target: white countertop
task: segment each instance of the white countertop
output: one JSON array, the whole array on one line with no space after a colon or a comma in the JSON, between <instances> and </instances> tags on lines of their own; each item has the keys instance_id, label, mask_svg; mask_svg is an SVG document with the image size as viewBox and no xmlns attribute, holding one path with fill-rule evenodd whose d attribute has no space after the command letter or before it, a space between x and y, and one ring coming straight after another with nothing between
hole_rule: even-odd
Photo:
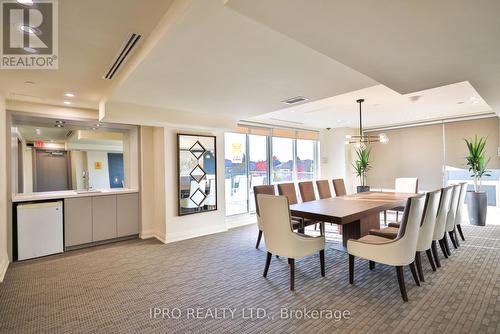
<instances>
[{"instance_id":1,"label":"white countertop","mask_svg":"<svg viewBox=\"0 0 500 334\"><path fill-rule=\"evenodd\" d=\"M13 194L12 198L12 202L19 202L34 201L45 200L58 199L71 198L84 197L101 196L119 194L134 193L138 193L138 190L134 189L122 188L114 188L112 189L108 189L85 191L77 191L73 190L63 191L39 192L35 193L25 193Z\"/></svg>"}]
</instances>

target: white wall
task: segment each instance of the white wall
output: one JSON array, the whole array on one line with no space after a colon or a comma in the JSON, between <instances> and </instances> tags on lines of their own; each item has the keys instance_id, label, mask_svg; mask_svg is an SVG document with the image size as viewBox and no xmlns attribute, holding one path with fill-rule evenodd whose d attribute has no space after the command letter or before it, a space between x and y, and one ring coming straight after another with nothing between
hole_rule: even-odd
<instances>
[{"instance_id":1,"label":"white wall","mask_svg":"<svg viewBox=\"0 0 500 334\"><path fill-rule=\"evenodd\" d=\"M165 216L165 142L164 129L159 127L146 127L142 126L140 130L141 145L140 149L141 171L140 194L141 192L141 230L140 234L141 238L146 238L155 237L165 243L165 231L166 227Z\"/></svg>"},{"instance_id":2,"label":"white wall","mask_svg":"<svg viewBox=\"0 0 500 334\"><path fill-rule=\"evenodd\" d=\"M83 177L83 172L88 169L87 156L87 152L83 151L70 151L71 168L72 188L75 189L85 189L85 183Z\"/></svg>"},{"instance_id":3,"label":"white wall","mask_svg":"<svg viewBox=\"0 0 500 334\"><path fill-rule=\"evenodd\" d=\"M355 133L357 129L345 128L335 128L337 129L325 130L321 130L319 139L320 143L320 177L318 178L331 180L335 178L343 178L348 192L354 192L357 181L353 173L353 170L351 166L352 158L352 147L345 144L345 135Z\"/></svg>"},{"instance_id":4,"label":"white wall","mask_svg":"<svg viewBox=\"0 0 500 334\"><path fill-rule=\"evenodd\" d=\"M165 158L166 214L166 242L172 242L224 231L228 231L225 220L224 176L224 136L222 131L218 132L196 131L191 129L165 128L164 132L165 138ZM178 212L177 155L177 133L200 135L216 135L217 181L217 210L209 212L194 214L183 216L177 216Z\"/></svg>"},{"instance_id":5,"label":"white wall","mask_svg":"<svg viewBox=\"0 0 500 334\"><path fill-rule=\"evenodd\" d=\"M8 207L7 202L7 158L6 160L7 152L6 146L7 144L7 122L4 96L0 94L0 283L3 279L9 263L8 256L8 239L7 224L8 218L7 211Z\"/></svg>"},{"instance_id":6,"label":"white wall","mask_svg":"<svg viewBox=\"0 0 500 334\"><path fill-rule=\"evenodd\" d=\"M23 147L23 192L26 193L32 193L33 191L33 151L32 147L28 147L24 142Z\"/></svg>"},{"instance_id":7,"label":"white wall","mask_svg":"<svg viewBox=\"0 0 500 334\"><path fill-rule=\"evenodd\" d=\"M109 175L108 162L108 157L107 152L93 151L87 151L87 159L89 175L89 187L96 189L110 189ZM102 169L96 169L94 163L98 162L102 163Z\"/></svg>"}]
</instances>

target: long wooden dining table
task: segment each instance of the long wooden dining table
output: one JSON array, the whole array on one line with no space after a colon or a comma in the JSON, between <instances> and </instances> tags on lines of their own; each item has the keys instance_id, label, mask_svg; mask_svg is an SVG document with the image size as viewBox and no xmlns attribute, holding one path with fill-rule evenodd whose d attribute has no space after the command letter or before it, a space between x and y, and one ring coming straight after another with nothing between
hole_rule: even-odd
<instances>
[{"instance_id":1,"label":"long wooden dining table","mask_svg":"<svg viewBox=\"0 0 500 334\"><path fill-rule=\"evenodd\" d=\"M329 198L295 204L290 206L290 211L292 216L321 222L338 224L342 226L342 243L345 248L349 239L358 239L363 236L368 234L370 229L376 229L380 228L380 213L386 210L390 210L398 208L404 208L408 198L417 195L413 193L379 192L365 192L349 195Z\"/></svg>"}]
</instances>

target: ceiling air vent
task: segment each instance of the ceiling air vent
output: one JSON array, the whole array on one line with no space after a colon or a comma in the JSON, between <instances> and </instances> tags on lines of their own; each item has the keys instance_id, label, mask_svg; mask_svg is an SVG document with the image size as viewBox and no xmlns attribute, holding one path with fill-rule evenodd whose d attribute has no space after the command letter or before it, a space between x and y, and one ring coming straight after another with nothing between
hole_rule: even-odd
<instances>
[{"instance_id":1,"label":"ceiling air vent","mask_svg":"<svg viewBox=\"0 0 500 334\"><path fill-rule=\"evenodd\" d=\"M109 69L103 77L105 79L111 80L119 69L122 66L141 37L141 35L139 34L132 33L127 39L120 50L112 63L111 67Z\"/></svg>"},{"instance_id":2,"label":"ceiling air vent","mask_svg":"<svg viewBox=\"0 0 500 334\"><path fill-rule=\"evenodd\" d=\"M296 97L291 98L281 101L281 102L289 105L293 105L295 104L304 102L310 100L307 98L302 96L298 96Z\"/></svg>"}]
</instances>

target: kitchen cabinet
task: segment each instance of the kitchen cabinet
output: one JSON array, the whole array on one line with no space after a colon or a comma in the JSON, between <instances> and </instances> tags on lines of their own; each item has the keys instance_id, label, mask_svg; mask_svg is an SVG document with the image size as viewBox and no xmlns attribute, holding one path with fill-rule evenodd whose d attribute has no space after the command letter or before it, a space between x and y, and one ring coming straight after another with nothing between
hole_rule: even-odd
<instances>
[{"instance_id":1,"label":"kitchen cabinet","mask_svg":"<svg viewBox=\"0 0 500 334\"><path fill-rule=\"evenodd\" d=\"M139 197L137 193L117 195L117 237L121 237L126 236L137 234L139 233Z\"/></svg>"},{"instance_id":2,"label":"kitchen cabinet","mask_svg":"<svg viewBox=\"0 0 500 334\"><path fill-rule=\"evenodd\" d=\"M93 218L92 215L92 197L85 197L83 198L69 198L64 200L64 232L65 240L64 245L66 247L93 242L92 223Z\"/></svg>"},{"instance_id":3,"label":"kitchen cabinet","mask_svg":"<svg viewBox=\"0 0 500 334\"><path fill-rule=\"evenodd\" d=\"M110 196L100 196L92 197L92 231L93 241L98 241L110 239L117 237L117 199L115 194Z\"/></svg>"}]
</instances>

